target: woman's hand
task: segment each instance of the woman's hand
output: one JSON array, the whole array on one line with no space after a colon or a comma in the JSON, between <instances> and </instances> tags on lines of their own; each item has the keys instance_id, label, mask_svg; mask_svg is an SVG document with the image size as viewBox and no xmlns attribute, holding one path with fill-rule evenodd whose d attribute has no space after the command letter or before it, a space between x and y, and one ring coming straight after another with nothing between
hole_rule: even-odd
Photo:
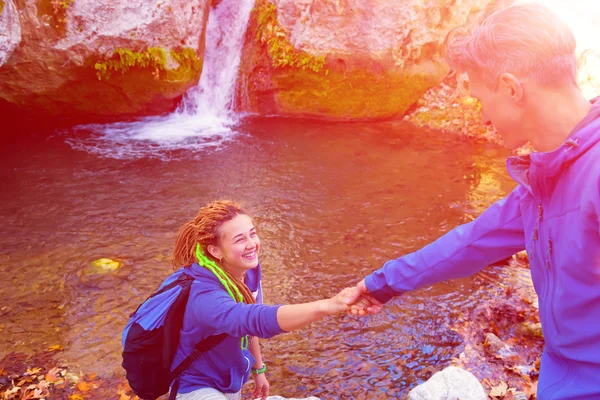
<instances>
[{"instance_id":1,"label":"woman's hand","mask_svg":"<svg viewBox=\"0 0 600 400\"><path fill-rule=\"evenodd\" d=\"M333 297L327 300L327 314L336 314L342 312L349 312L354 309L357 312L366 310L366 308L370 303L365 299L359 296L361 295L354 292L358 291L357 290L356 287L346 288L339 293ZM359 298L352 304L347 304L353 299L357 297Z\"/></svg>"},{"instance_id":2,"label":"woman's hand","mask_svg":"<svg viewBox=\"0 0 600 400\"><path fill-rule=\"evenodd\" d=\"M374 314L380 311L384 304L380 302L371 295L366 286L364 279L357 284L356 289L353 295L347 304L351 305L349 313L355 315L364 316L368 314ZM360 307L353 307L358 304L360 304Z\"/></svg>"},{"instance_id":3,"label":"woman's hand","mask_svg":"<svg viewBox=\"0 0 600 400\"><path fill-rule=\"evenodd\" d=\"M260 398L262 400L266 400L269 394L270 385L264 373L259 374L252 374L254 381L255 385L254 390L252 394L252 399Z\"/></svg>"}]
</instances>

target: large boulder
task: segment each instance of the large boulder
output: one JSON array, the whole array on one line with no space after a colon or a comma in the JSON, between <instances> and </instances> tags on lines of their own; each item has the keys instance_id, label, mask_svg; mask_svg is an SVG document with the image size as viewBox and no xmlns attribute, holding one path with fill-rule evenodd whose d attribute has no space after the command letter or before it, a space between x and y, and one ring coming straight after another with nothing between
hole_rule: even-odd
<instances>
[{"instance_id":1,"label":"large boulder","mask_svg":"<svg viewBox=\"0 0 600 400\"><path fill-rule=\"evenodd\" d=\"M436 373L427 381L411 390L408 397L410 400L486 400L487 396L483 387L476 377L469 372L453 366L450 366L441 371Z\"/></svg>"},{"instance_id":2,"label":"large boulder","mask_svg":"<svg viewBox=\"0 0 600 400\"><path fill-rule=\"evenodd\" d=\"M263 114L277 114L339 119L378 119L401 115L429 88L439 83L449 71L440 54L442 42L450 29L462 25L484 8L488 0L456 0L449 2L434 0L342 0L317 2L310 0L257 0L250 22L243 51L238 88L239 107L243 110Z\"/></svg>"},{"instance_id":3,"label":"large boulder","mask_svg":"<svg viewBox=\"0 0 600 400\"><path fill-rule=\"evenodd\" d=\"M93 117L106 116L121 118L125 116L162 113L173 108L182 94L189 88L197 84L201 72L206 24L211 0L190 1L182 0L161 1L135 0L90 1L68 0L0 0L0 101L51 115L81 115Z\"/></svg>"}]
</instances>

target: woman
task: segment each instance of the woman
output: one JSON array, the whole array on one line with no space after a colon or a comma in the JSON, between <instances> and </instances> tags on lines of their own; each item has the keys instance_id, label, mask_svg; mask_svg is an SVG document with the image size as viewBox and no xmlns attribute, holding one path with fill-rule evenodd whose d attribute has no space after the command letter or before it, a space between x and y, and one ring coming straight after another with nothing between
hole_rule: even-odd
<instances>
[{"instance_id":1,"label":"woman","mask_svg":"<svg viewBox=\"0 0 600 400\"><path fill-rule=\"evenodd\" d=\"M265 376L266 367L262 360L257 337L266 338L303 327L326 316L361 308L360 303L349 307L346 302L355 289L347 288L332 298L298 305L267 306L262 304L259 261L260 241L252 220L238 204L230 201L214 201L201 209L195 219L185 224L179 231L173 255L174 269L185 268L185 273L194 277L185 314L178 348L172 364L172 369L186 358L200 340L223 333L228 334L221 343L206 352L179 376L177 400L221 399L236 400L241 398L241 388L251 374L255 383L253 398L260 397L265 400L269 393L269 384Z\"/></svg>"}]
</instances>

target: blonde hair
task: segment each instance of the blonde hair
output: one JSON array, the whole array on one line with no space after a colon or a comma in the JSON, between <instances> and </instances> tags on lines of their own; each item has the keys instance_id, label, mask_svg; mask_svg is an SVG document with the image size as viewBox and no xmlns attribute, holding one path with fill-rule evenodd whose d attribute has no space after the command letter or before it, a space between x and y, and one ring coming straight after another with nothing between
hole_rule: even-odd
<instances>
[{"instance_id":1,"label":"blonde hair","mask_svg":"<svg viewBox=\"0 0 600 400\"><path fill-rule=\"evenodd\" d=\"M558 86L571 83L576 84L577 60L575 55L576 41L573 33L566 23L548 8L540 4L516 4L491 12L470 31L463 27L454 29L447 35L445 43L445 57L451 68L459 72L468 72L478 74L489 86L495 86L500 75L506 72L518 75L532 77L541 84Z\"/></svg>"},{"instance_id":2,"label":"blonde hair","mask_svg":"<svg viewBox=\"0 0 600 400\"><path fill-rule=\"evenodd\" d=\"M250 304L254 304L255 300L247 286L239 279L235 277L221 265L220 260L217 259L207 250L210 245L218 246L220 242L220 227L226 222L232 219L238 215L247 215L240 205L234 202L226 200L214 201L201 208L195 219L184 224L179 230L173 252L173 268L189 267L194 263L199 263L196 253L198 244L205 257L214 262L224 271L229 279L235 284L242 295L245 303Z\"/></svg>"}]
</instances>

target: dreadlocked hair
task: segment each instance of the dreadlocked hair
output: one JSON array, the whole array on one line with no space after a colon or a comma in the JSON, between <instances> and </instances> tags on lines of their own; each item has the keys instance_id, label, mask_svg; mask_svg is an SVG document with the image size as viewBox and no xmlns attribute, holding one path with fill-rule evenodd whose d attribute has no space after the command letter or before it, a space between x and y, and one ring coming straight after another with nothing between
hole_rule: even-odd
<instances>
[{"instance_id":1,"label":"dreadlocked hair","mask_svg":"<svg viewBox=\"0 0 600 400\"><path fill-rule=\"evenodd\" d=\"M254 305L255 300L251 292L243 281L234 276L220 264L219 260L213 257L208 250L209 245L219 246L220 226L238 215L247 215L240 205L232 201L223 200L212 202L201 208L195 219L184 224L179 230L173 252L173 269L184 267L189 268L193 263L197 263L213 272L225 287L235 301Z\"/></svg>"}]
</instances>

